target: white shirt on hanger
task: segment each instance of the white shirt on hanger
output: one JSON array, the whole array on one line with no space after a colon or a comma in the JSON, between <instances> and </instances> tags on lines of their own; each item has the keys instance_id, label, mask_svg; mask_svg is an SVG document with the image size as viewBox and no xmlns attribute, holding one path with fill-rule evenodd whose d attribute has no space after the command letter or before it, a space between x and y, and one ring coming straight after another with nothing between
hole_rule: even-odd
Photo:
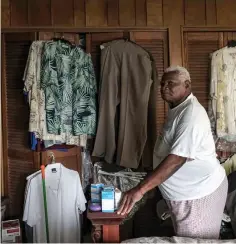
<instances>
[{"instance_id":1,"label":"white shirt on hanger","mask_svg":"<svg viewBox=\"0 0 236 244\"><path fill-rule=\"evenodd\" d=\"M212 108L216 122L216 128L217 136L226 140L230 142L236 142L236 48L230 47L231 48L225 47L213 53L212 57L211 66L211 76L210 95L212 102Z\"/></svg>"},{"instance_id":2,"label":"white shirt on hanger","mask_svg":"<svg viewBox=\"0 0 236 244\"><path fill-rule=\"evenodd\" d=\"M46 166L45 171L46 190L47 198L48 219L49 227L49 238L51 243L80 243L80 212L85 211L86 207L85 205L86 201L82 188L79 175L77 171L72 170L65 168L60 162ZM31 179L28 187L23 219L29 226L34 227L34 241L40 243L46 243L46 230L45 217L43 193L42 182L42 178L41 174L37 174L35 177Z\"/></svg>"}]
</instances>

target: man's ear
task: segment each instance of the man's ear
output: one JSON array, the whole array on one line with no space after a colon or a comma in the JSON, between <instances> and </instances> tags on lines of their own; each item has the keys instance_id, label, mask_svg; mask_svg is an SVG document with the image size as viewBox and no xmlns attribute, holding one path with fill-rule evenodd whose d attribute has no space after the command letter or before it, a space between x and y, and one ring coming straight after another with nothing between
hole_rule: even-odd
<instances>
[{"instance_id":1,"label":"man's ear","mask_svg":"<svg viewBox=\"0 0 236 244\"><path fill-rule=\"evenodd\" d=\"M185 86L186 88L190 88L191 86L191 82L188 80L185 81Z\"/></svg>"}]
</instances>

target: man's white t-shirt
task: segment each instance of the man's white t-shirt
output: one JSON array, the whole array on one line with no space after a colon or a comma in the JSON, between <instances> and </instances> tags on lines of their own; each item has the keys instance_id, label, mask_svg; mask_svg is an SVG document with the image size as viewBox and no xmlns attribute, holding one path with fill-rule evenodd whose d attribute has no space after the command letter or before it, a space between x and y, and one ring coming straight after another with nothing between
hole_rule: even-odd
<instances>
[{"instance_id":1,"label":"man's white t-shirt","mask_svg":"<svg viewBox=\"0 0 236 244\"><path fill-rule=\"evenodd\" d=\"M65 168L61 163L57 163L46 166L45 170L47 202L49 230L49 238L51 243L80 243L80 213L86 210L86 205L85 207L86 200L82 188L79 175L77 171L72 170ZM42 178L41 174L36 174L35 178L30 178L30 182L27 186L27 194L25 203L23 220L30 226L34 228L34 241L38 243L46 243L47 241L46 237L45 220L44 203L43 199Z\"/></svg>"},{"instance_id":2,"label":"man's white t-shirt","mask_svg":"<svg viewBox=\"0 0 236 244\"><path fill-rule=\"evenodd\" d=\"M175 108L169 110L168 117L163 129L163 135L158 138L154 150L153 164L155 169L162 161L162 160L170 154L181 156L187 158L185 164L163 183L159 187L164 199L176 201L198 199L213 193L220 185L226 176L225 171L218 161L216 157L215 145L212 134L208 116L204 108L198 101L196 97L191 94L186 100Z\"/></svg>"}]
</instances>

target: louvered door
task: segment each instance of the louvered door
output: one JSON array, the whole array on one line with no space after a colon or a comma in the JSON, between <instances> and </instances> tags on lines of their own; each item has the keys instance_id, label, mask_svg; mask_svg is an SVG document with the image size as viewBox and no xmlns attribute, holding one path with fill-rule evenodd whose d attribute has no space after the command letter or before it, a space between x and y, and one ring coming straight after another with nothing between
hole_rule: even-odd
<instances>
[{"instance_id":1,"label":"louvered door","mask_svg":"<svg viewBox=\"0 0 236 244\"><path fill-rule=\"evenodd\" d=\"M29 113L28 105L24 99L23 90L23 82L22 80L28 54L29 48L34 37L32 34L26 33L22 33L18 34L5 34L3 41L2 53L3 57L2 70L4 74L2 81L2 111L3 116L4 160L5 170L4 174L7 188L6 191L10 199L10 216L18 215L19 216L22 212L25 182L26 182L26 176L35 171L35 167L38 163L38 155L32 152L29 147L28 127Z\"/></svg>"},{"instance_id":2,"label":"louvered door","mask_svg":"<svg viewBox=\"0 0 236 244\"><path fill-rule=\"evenodd\" d=\"M223 35L223 45L226 46L227 46L228 41L233 40L235 41L236 39L236 31L234 32L224 32Z\"/></svg>"},{"instance_id":3,"label":"louvered door","mask_svg":"<svg viewBox=\"0 0 236 244\"><path fill-rule=\"evenodd\" d=\"M167 32L163 31L159 32L152 31L154 32L141 32L137 31L131 33L131 39L150 53L151 53L155 61L158 74L158 80L159 78L156 94L156 119L157 133L161 132L166 116L167 115L168 107L167 103L165 103L161 97L160 90L160 80L163 74L164 70L164 69L168 67L168 45Z\"/></svg>"},{"instance_id":4,"label":"louvered door","mask_svg":"<svg viewBox=\"0 0 236 244\"><path fill-rule=\"evenodd\" d=\"M194 94L198 99L200 103L204 106L207 111L208 108L209 97L210 79L210 54L219 49L227 45L228 40L236 40L236 32L185 32L184 35L184 62L190 73L192 81L192 89ZM216 145L218 156L223 160L229 157L232 153L229 149L233 146L229 143L225 142L220 147L221 141L219 139Z\"/></svg>"},{"instance_id":5,"label":"louvered door","mask_svg":"<svg viewBox=\"0 0 236 244\"><path fill-rule=\"evenodd\" d=\"M201 104L207 109L208 107L209 98L210 76L210 54L222 47L223 45L222 33L218 32L185 32L184 35L184 51L185 55L184 59L185 65L189 72L191 77L192 83L192 90L194 94L198 99Z\"/></svg>"}]
</instances>

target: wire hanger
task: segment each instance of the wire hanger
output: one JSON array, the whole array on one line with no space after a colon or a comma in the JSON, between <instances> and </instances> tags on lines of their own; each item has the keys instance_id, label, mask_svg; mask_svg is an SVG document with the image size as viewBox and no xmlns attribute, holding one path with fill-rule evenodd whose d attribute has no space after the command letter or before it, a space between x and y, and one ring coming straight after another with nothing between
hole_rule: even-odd
<instances>
[{"instance_id":1,"label":"wire hanger","mask_svg":"<svg viewBox=\"0 0 236 244\"><path fill-rule=\"evenodd\" d=\"M61 38L56 37L52 38L52 41L60 41L66 44L73 45L70 41L64 38L64 36L60 37Z\"/></svg>"}]
</instances>

